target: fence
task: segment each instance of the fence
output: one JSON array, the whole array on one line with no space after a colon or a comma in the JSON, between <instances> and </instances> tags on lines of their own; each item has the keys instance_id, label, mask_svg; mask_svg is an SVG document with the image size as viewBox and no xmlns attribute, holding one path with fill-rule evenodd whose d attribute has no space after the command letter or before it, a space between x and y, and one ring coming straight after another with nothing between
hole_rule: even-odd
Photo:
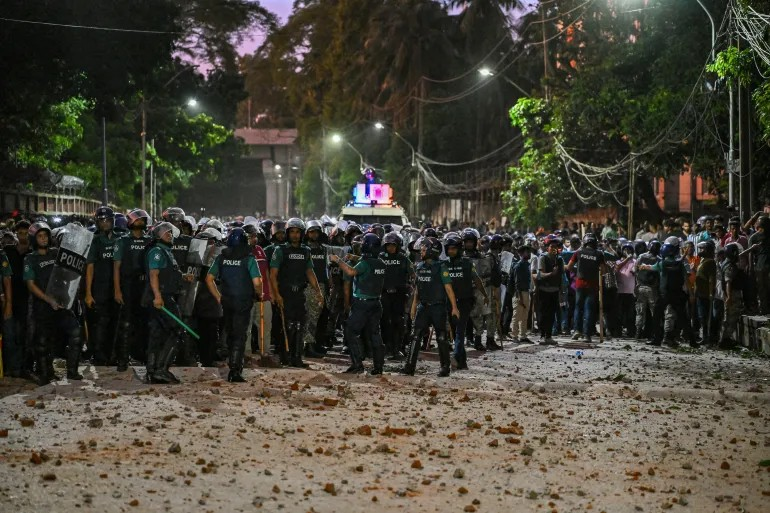
<instances>
[{"instance_id":1,"label":"fence","mask_svg":"<svg viewBox=\"0 0 770 513\"><path fill-rule=\"evenodd\" d=\"M30 191L17 191L0 189L0 212L8 213L17 210L27 213L50 215L69 215L92 216L96 209L102 205L101 201L72 195L65 195L46 193L38 193Z\"/></svg>"}]
</instances>

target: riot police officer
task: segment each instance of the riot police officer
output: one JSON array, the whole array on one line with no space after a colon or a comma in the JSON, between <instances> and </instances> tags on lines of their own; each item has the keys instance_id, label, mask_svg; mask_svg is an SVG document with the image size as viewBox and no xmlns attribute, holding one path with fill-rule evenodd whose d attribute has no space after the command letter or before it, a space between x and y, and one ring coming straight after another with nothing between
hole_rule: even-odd
<instances>
[{"instance_id":1,"label":"riot police officer","mask_svg":"<svg viewBox=\"0 0 770 513\"><path fill-rule=\"evenodd\" d=\"M301 243L306 224L300 219L291 217L286 224L286 233L289 243L276 247L271 258L271 289L274 293L274 300L282 314L286 329L285 335L288 339L291 366L301 368L306 367L302 360L304 342L303 335L306 318L306 311L304 290L309 282L316 292L318 302L323 305L323 295L315 275L309 248ZM279 347L284 348L280 343Z\"/></svg>"},{"instance_id":2,"label":"riot police officer","mask_svg":"<svg viewBox=\"0 0 770 513\"><path fill-rule=\"evenodd\" d=\"M345 298L344 288L345 288L342 271L337 263L330 261L329 266L329 287L328 302L326 306L329 313L325 326L324 342L329 349L336 344L335 333L336 328L344 312L345 305L344 296ZM330 238L330 244L333 248L329 248L330 251L335 250L340 254L344 251L345 241L345 232L338 226L333 229Z\"/></svg>"},{"instance_id":3,"label":"riot police officer","mask_svg":"<svg viewBox=\"0 0 770 513\"><path fill-rule=\"evenodd\" d=\"M145 270L144 263L147 247L153 239L144 232L151 221L146 211L134 208L127 217L128 234L116 240L113 258L114 280L114 300L121 308L119 319L119 328L116 351L117 371L126 371L130 354L143 362L145 357L145 342L147 338L146 325L147 313L140 303L145 284Z\"/></svg>"},{"instance_id":4,"label":"riot police officer","mask_svg":"<svg viewBox=\"0 0 770 513\"><path fill-rule=\"evenodd\" d=\"M385 279L381 300L382 306L381 331L386 350L391 358L399 358L404 337L406 304L410 286L414 276L413 266L410 260L401 250L402 239L399 234L391 231L385 234L383 240L384 251L380 253L380 258L386 264Z\"/></svg>"},{"instance_id":5,"label":"riot police officer","mask_svg":"<svg viewBox=\"0 0 770 513\"><path fill-rule=\"evenodd\" d=\"M261 275L255 258L251 252L245 231L241 228L233 228L227 236L227 246L216 259L210 268L206 277L206 283L210 292L223 307L229 354L228 382L245 382L242 376L243 362L248 328L251 321L251 311L255 300L262 291ZM218 277L222 289L221 294L215 282Z\"/></svg>"},{"instance_id":6,"label":"riot police officer","mask_svg":"<svg viewBox=\"0 0 770 513\"><path fill-rule=\"evenodd\" d=\"M382 313L382 306L380 301L386 274L386 264L379 257L381 246L380 238L375 233L368 233L363 238L361 250L363 258L353 267L336 255L331 256L333 260L340 265L341 270L347 275L353 278L353 284L351 312L346 324L345 331L346 344L350 350L351 365L344 373L364 373L363 358L363 348L361 336L365 334L371 345L373 360L373 369L370 374L377 375L382 374L385 350L380 332L380 321Z\"/></svg>"},{"instance_id":7,"label":"riot police officer","mask_svg":"<svg viewBox=\"0 0 770 513\"><path fill-rule=\"evenodd\" d=\"M636 307L635 339L642 340L646 331L645 327L648 317L648 311L651 313L655 311L655 306L658 301L660 274L654 271L641 269L642 264L652 266L661 261L659 256L661 246L659 241L651 240L647 249L647 251L640 254L635 265L636 279ZM635 247L636 252L639 253L644 245L644 241L639 241Z\"/></svg>"},{"instance_id":8,"label":"riot police officer","mask_svg":"<svg viewBox=\"0 0 770 513\"><path fill-rule=\"evenodd\" d=\"M184 210L178 207L169 207L162 214L162 220L171 224L179 231L179 236L175 235L171 250L177 265L182 274L183 283L180 285L176 300L177 305L186 303L188 294L194 293L196 289L193 284L201 270L189 260L192 237L182 230L188 222ZM196 364L196 351L190 338L186 332L180 332L181 343L178 347L179 352L177 364L181 365L192 366ZM219 220L209 220L205 227L212 225L220 231L224 232L224 226ZM189 316L184 319L189 322Z\"/></svg>"},{"instance_id":9,"label":"riot police officer","mask_svg":"<svg viewBox=\"0 0 770 513\"><path fill-rule=\"evenodd\" d=\"M87 260L85 300L86 306L92 309L93 314L91 318L95 321L90 325L95 326L91 337L93 344L93 357L95 365L106 365L111 363L113 359L113 347L119 313L118 305L115 301L113 260L116 237L113 231L114 213L110 207L102 206L96 210L95 215L97 231L94 237Z\"/></svg>"},{"instance_id":10,"label":"riot police officer","mask_svg":"<svg viewBox=\"0 0 770 513\"><path fill-rule=\"evenodd\" d=\"M445 248L448 258L447 265L458 309L460 314L458 318L450 317L450 325L453 330L454 355L458 370L467 369L467 358L465 347L466 328L474 301L474 287L482 292L485 304L489 302L489 298L482 282L469 258L462 256L462 242L458 236L452 235L445 238Z\"/></svg>"},{"instance_id":11,"label":"riot police officer","mask_svg":"<svg viewBox=\"0 0 770 513\"><path fill-rule=\"evenodd\" d=\"M473 347L479 351L503 349L494 342L495 320L497 316L493 316L492 307L488 301L484 301L485 295L491 300L496 292L496 288L499 287L500 273L494 256L488 249L483 252L478 250L479 238L479 231L468 227L462 233L464 256L470 259L483 283L485 294L481 290L474 290L474 304L470 316L473 335ZM487 328L487 346L482 345L482 332L486 321Z\"/></svg>"},{"instance_id":12,"label":"riot police officer","mask_svg":"<svg viewBox=\"0 0 770 513\"><path fill-rule=\"evenodd\" d=\"M83 376L78 373L78 366L82 344L81 327L73 311L63 308L56 300L45 293L52 273L58 252L57 248L51 248L51 228L45 223L40 222L32 224L29 228L30 245L33 251L24 257L24 279L32 299L31 312L35 320L34 343L39 384L44 385L56 379L53 368L52 351L54 343L60 332L66 333L68 340L66 356L67 379L82 380Z\"/></svg>"},{"instance_id":13,"label":"riot police officer","mask_svg":"<svg viewBox=\"0 0 770 513\"><path fill-rule=\"evenodd\" d=\"M416 267L416 289L414 294L410 313L413 320L413 332L407 354L407 361L401 373L414 375L421 342L425 332L432 326L435 333L439 352L441 368L438 377L450 376L450 350L449 343L446 338L447 306L447 298L451 306L451 316L460 317L451 283L449 271L445 263L438 261L442 251L441 242L433 237L425 237L421 243L421 260Z\"/></svg>"},{"instance_id":14,"label":"riot police officer","mask_svg":"<svg viewBox=\"0 0 770 513\"><path fill-rule=\"evenodd\" d=\"M147 371L146 376L147 383L179 383L178 379L168 370L173 362L177 347L179 332L179 327L167 313L161 310L165 308L179 318L180 312L176 300L182 279L182 274L172 252L173 239L180 234L178 228L168 222L161 222L153 230L154 243L147 252L147 283L142 305L146 307L153 306L150 310L149 328L150 330L146 366Z\"/></svg>"},{"instance_id":15,"label":"riot police officer","mask_svg":"<svg viewBox=\"0 0 770 513\"><path fill-rule=\"evenodd\" d=\"M328 274L327 269L329 256L327 246L321 241L325 236L322 223L317 220L312 220L307 223L305 242L310 249L315 276L326 298L328 290ZM305 288L305 292L308 311L306 326L306 331L304 335L305 357L320 358L326 353L325 347L318 343L322 335L318 327L319 320L325 321L326 316L324 310L311 296L313 290Z\"/></svg>"},{"instance_id":16,"label":"riot police officer","mask_svg":"<svg viewBox=\"0 0 770 513\"><path fill-rule=\"evenodd\" d=\"M575 332L572 340L578 340L584 336L586 342L591 343L591 336L595 328L598 302L600 271L604 265L604 253L598 250L598 242L594 234L589 232L584 237L582 247L572 255L566 271L571 272L576 266L576 303L574 320Z\"/></svg>"}]
</instances>

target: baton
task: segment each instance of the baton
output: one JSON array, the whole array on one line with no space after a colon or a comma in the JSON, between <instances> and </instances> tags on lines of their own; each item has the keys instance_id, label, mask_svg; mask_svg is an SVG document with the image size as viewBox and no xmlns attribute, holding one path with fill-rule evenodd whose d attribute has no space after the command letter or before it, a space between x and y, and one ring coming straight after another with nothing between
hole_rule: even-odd
<instances>
[{"instance_id":1,"label":"baton","mask_svg":"<svg viewBox=\"0 0 770 513\"><path fill-rule=\"evenodd\" d=\"M200 336L193 330L187 325L178 317L164 306L160 308L163 311L175 321L189 333L195 337L196 339L200 340Z\"/></svg>"},{"instance_id":2,"label":"baton","mask_svg":"<svg viewBox=\"0 0 770 513\"><path fill-rule=\"evenodd\" d=\"M264 302L260 300L260 333L259 337L260 343L260 354L263 355L265 354L264 349Z\"/></svg>"},{"instance_id":3,"label":"baton","mask_svg":"<svg viewBox=\"0 0 770 513\"><path fill-rule=\"evenodd\" d=\"M603 277L600 271L599 278L599 341L602 342L604 341L604 333L603 298Z\"/></svg>"},{"instance_id":4,"label":"baton","mask_svg":"<svg viewBox=\"0 0 770 513\"><path fill-rule=\"evenodd\" d=\"M280 311L284 337L285 343L285 351L289 353L289 348L288 335L286 329L285 317L284 312L284 308L279 303L279 307Z\"/></svg>"}]
</instances>

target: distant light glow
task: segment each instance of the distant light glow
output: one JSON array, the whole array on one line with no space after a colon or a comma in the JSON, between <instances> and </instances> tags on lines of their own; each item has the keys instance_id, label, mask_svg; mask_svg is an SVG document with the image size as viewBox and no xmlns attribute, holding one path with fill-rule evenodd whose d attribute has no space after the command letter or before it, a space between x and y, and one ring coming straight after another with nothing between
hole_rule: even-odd
<instances>
[{"instance_id":1,"label":"distant light glow","mask_svg":"<svg viewBox=\"0 0 770 513\"><path fill-rule=\"evenodd\" d=\"M481 75L486 77L491 76L495 75L494 74L489 68L485 67L478 70Z\"/></svg>"},{"instance_id":2,"label":"distant light glow","mask_svg":"<svg viewBox=\"0 0 770 513\"><path fill-rule=\"evenodd\" d=\"M281 170L281 165L279 164L275 164L274 169L277 170Z\"/></svg>"},{"instance_id":3,"label":"distant light glow","mask_svg":"<svg viewBox=\"0 0 770 513\"><path fill-rule=\"evenodd\" d=\"M189 107L193 107L193 108L198 106L198 102L197 99L193 98L189 98L191 99L188 99L187 104Z\"/></svg>"},{"instance_id":4,"label":"distant light glow","mask_svg":"<svg viewBox=\"0 0 770 513\"><path fill-rule=\"evenodd\" d=\"M385 126L380 122L376 122L374 126L379 130L385 129L384 128Z\"/></svg>"},{"instance_id":5,"label":"distant light glow","mask_svg":"<svg viewBox=\"0 0 770 513\"><path fill-rule=\"evenodd\" d=\"M337 144L342 142L342 136L338 134L333 134L331 137L332 141Z\"/></svg>"}]
</instances>

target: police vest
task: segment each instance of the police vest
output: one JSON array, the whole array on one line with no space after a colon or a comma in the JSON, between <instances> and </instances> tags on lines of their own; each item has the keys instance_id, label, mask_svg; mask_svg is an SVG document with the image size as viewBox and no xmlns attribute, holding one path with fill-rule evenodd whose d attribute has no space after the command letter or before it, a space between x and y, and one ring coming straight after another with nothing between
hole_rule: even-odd
<instances>
[{"instance_id":1,"label":"police vest","mask_svg":"<svg viewBox=\"0 0 770 513\"><path fill-rule=\"evenodd\" d=\"M161 294L165 296L177 294L181 285L182 278L182 274L170 248L158 242L155 247L157 248L166 260L166 267L159 269L159 286ZM149 277L146 286L150 287Z\"/></svg>"},{"instance_id":2,"label":"police vest","mask_svg":"<svg viewBox=\"0 0 770 513\"><path fill-rule=\"evenodd\" d=\"M191 265L187 263L192 237L187 235L181 235L175 239L171 247L171 251L180 270L184 274L195 274L195 266Z\"/></svg>"},{"instance_id":3,"label":"police vest","mask_svg":"<svg viewBox=\"0 0 770 513\"><path fill-rule=\"evenodd\" d=\"M327 262L327 247L320 243L317 247L310 247L311 257L313 264L314 272L318 281L324 283L328 283Z\"/></svg>"},{"instance_id":4,"label":"police vest","mask_svg":"<svg viewBox=\"0 0 770 513\"><path fill-rule=\"evenodd\" d=\"M577 277L586 281L598 282L599 278L600 264L601 255L598 251L592 248L585 247L578 251L577 270Z\"/></svg>"},{"instance_id":5,"label":"police vest","mask_svg":"<svg viewBox=\"0 0 770 513\"><path fill-rule=\"evenodd\" d=\"M304 289L307 283L306 269L308 260L311 258L310 249L306 246L302 245L295 247L287 243L281 246L282 254L282 261L278 273L278 284L282 294L286 290L291 290L297 287Z\"/></svg>"},{"instance_id":6,"label":"police vest","mask_svg":"<svg viewBox=\"0 0 770 513\"><path fill-rule=\"evenodd\" d=\"M146 273L144 263L147 251L147 247L151 240L148 236L133 237L130 233L118 240L116 244L122 244L122 257L120 269L122 277L131 277Z\"/></svg>"},{"instance_id":7,"label":"police vest","mask_svg":"<svg viewBox=\"0 0 770 513\"><path fill-rule=\"evenodd\" d=\"M381 252L379 258L385 263L385 279L384 288L388 290L393 289L402 291L408 286L409 273L408 271L411 264L407 256L402 253L396 253L392 255L386 252Z\"/></svg>"},{"instance_id":8,"label":"police vest","mask_svg":"<svg viewBox=\"0 0 770 513\"><path fill-rule=\"evenodd\" d=\"M419 296L419 301L423 303L434 304L439 303L444 304L446 301L446 293L441 277L443 265L439 262L434 262L428 263L423 261L417 264L416 271L416 283Z\"/></svg>"},{"instance_id":9,"label":"police vest","mask_svg":"<svg viewBox=\"0 0 770 513\"><path fill-rule=\"evenodd\" d=\"M29 267L34 271L35 275L34 284L40 289L45 292L53 270L58 253L58 248L53 248L48 250L47 254L41 255L36 252L27 254L24 261L24 265Z\"/></svg>"},{"instance_id":10,"label":"police vest","mask_svg":"<svg viewBox=\"0 0 770 513\"><path fill-rule=\"evenodd\" d=\"M94 263L92 289L94 297L99 301L113 298L113 292L112 294L114 284L113 277L113 258L115 245L116 241L104 235L100 234L93 238Z\"/></svg>"},{"instance_id":11,"label":"police vest","mask_svg":"<svg viewBox=\"0 0 770 513\"><path fill-rule=\"evenodd\" d=\"M477 274L478 274L485 286L490 284L492 275L493 259L491 255L487 254L483 254L477 251L475 251L464 255L472 261L476 269Z\"/></svg>"},{"instance_id":12,"label":"police vest","mask_svg":"<svg viewBox=\"0 0 770 513\"><path fill-rule=\"evenodd\" d=\"M452 279L452 285L456 298L469 298L473 297L473 264L468 258L462 257L458 257L454 259L451 259L446 263L450 278Z\"/></svg>"},{"instance_id":13,"label":"police vest","mask_svg":"<svg viewBox=\"0 0 770 513\"><path fill-rule=\"evenodd\" d=\"M659 281L660 276L658 272L639 269L637 276L639 286L656 287ZM654 265L659 261L658 257L650 253L643 253L638 260L638 265Z\"/></svg>"},{"instance_id":14,"label":"police vest","mask_svg":"<svg viewBox=\"0 0 770 513\"><path fill-rule=\"evenodd\" d=\"M367 298L375 298L381 295L386 276L386 264L379 258L365 257L364 261L369 265L369 271L363 275L357 275L354 279L355 290L354 293L355 297L364 296Z\"/></svg>"},{"instance_id":15,"label":"police vest","mask_svg":"<svg viewBox=\"0 0 770 513\"><path fill-rule=\"evenodd\" d=\"M661 290L662 293L675 293L682 292L685 281L685 272L684 265L681 259L675 259L665 258L662 263Z\"/></svg>"},{"instance_id":16,"label":"police vest","mask_svg":"<svg viewBox=\"0 0 770 513\"><path fill-rule=\"evenodd\" d=\"M249 254L240 259L232 257L231 252L228 247L217 257L217 261L219 268L219 276L222 287L222 295L233 298L246 299L253 297L254 288L249 271L249 263L253 256Z\"/></svg>"}]
</instances>

